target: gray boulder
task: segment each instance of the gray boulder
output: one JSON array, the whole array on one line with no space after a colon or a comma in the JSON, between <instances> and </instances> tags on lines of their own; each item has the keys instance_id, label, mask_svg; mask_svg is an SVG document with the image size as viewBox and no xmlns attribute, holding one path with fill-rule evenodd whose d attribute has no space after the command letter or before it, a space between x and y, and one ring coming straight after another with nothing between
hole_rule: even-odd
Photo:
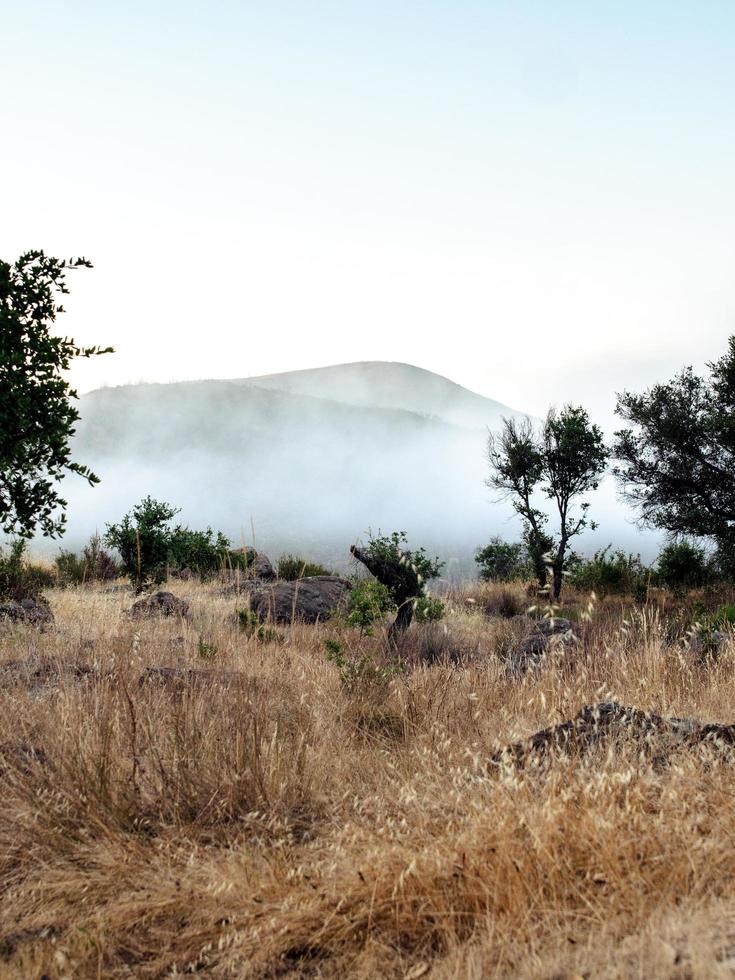
<instances>
[{"instance_id":1,"label":"gray boulder","mask_svg":"<svg viewBox=\"0 0 735 980\"><path fill-rule=\"evenodd\" d=\"M289 623L296 621L311 623L327 619L334 614L352 587L351 581L336 576L313 576L290 582L279 582L250 594L250 608L262 622L269 620L279 623Z\"/></svg>"},{"instance_id":2,"label":"gray boulder","mask_svg":"<svg viewBox=\"0 0 735 980\"><path fill-rule=\"evenodd\" d=\"M189 603L185 600L177 597L170 592L160 591L150 596L136 601L131 610L131 615L133 619L164 617L177 617L187 621L191 621L191 613Z\"/></svg>"},{"instance_id":3,"label":"gray boulder","mask_svg":"<svg viewBox=\"0 0 735 980\"><path fill-rule=\"evenodd\" d=\"M246 556L249 564L245 570L231 569L226 569L224 573L226 579L232 583L247 582L252 580L265 581L274 581L277 576L272 564L267 556L259 552L251 546L246 546L234 550L233 554Z\"/></svg>"},{"instance_id":4,"label":"gray boulder","mask_svg":"<svg viewBox=\"0 0 735 980\"><path fill-rule=\"evenodd\" d=\"M572 622L566 618L555 617L539 620L530 634L526 636L508 658L507 667L511 674L521 674L538 665L550 650L564 648L579 642L580 638Z\"/></svg>"},{"instance_id":5,"label":"gray boulder","mask_svg":"<svg viewBox=\"0 0 735 980\"><path fill-rule=\"evenodd\" d=\"M26 598L19 601L11 600L0 604L0 620L4 620L19 623L29 624L39 627L44 627L54 623L54 615L46 604L30 598Z\"/></svg>"}]
</instances>

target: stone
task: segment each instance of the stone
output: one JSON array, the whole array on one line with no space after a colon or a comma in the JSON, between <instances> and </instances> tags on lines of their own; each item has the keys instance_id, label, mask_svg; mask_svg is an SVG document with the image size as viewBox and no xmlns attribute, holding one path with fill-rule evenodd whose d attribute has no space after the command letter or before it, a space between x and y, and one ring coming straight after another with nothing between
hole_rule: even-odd
<instances>
[{"instance_id":1,"label":"stone","mask_svg":"<svg viewBox=\"0 0 735 980\"><path fill-rule=\"evenodd\" d=\"M231 583L246 582L254 580L261 581L275 581L277 576L272 564L268 557L249 545L232 551L232 555L244 555L248 562L247 569L225 569L223 575Z\"/></svg>"},{"instance_id":2,"label":"stone","mask_svg":"<svg viewBox=\"0 0 735 980\"><path fill-rule=\"evenodd\" d=\"M290 582L279 582L269 587L258 590L250 595L250 608L262 622L269 620L279 623L289 623L296 621L311 623L330 618L339 607L353 585L350 581L337 576L313 576Z\"/></svg>"},{"instance_id":3,"label":"stone","mask_svg":"<svg viewBox=\"0 0 735 980\"><path fill-rule=\"evenodd\" d=\"M0 604L0 620L5 619L13 622L30 624L39 627L44 627L54 623L54 615L46 604L30 598L25 598L20 601L14 600Z\"/></svg>"},{"instance_id":4,"label":"stone","mask_svg":"<svg viewBox=\"0 0 735 980\"><path fill-rule=\"evenodd\" d=\"M577 715L560 724L538 731L526 740L509 744L495 753L490 760L492 766L512 765L521 768L529 763L536 764L551 757L554 753L569 754L573 752L580 754L603 742L632 741L660 764L672 750L705 748L721 753L731 753L735 745L735 725L703 724L692 718L665 717L612 701L584 706Z\"/></svg>"},{"instance_id":5,"label":"stone","mask_svg":"<svg viewBox=\"0 0 735 980\"><path fill-rule=\"evenodd\" d=\"M160 591L152 595L135 602L131 610L131 616L135 619L161 617L176 617L188 621L192 620L189 604L185 599L178 598L172 592Z\"/></svg>"},{"instance_id":6,"label":"stone","mask_svg":"<svg viewBox=\"0 0 735 980\"><path fill-rule=\"evenodd\" d=\"M580 638L570 620L560 617L541 619L536 623L532 632L522 640L518 647L508 656L507 667L510 674L522 674L534 667L538 666L548 652L555 648L563 648L579 642Z\"/></svg>"}]
</instances>

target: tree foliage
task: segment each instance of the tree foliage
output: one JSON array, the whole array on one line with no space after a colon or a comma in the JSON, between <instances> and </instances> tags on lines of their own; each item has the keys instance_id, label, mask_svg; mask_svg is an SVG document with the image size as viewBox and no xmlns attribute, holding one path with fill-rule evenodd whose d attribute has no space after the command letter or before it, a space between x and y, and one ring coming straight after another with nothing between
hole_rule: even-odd
<instances>
[{"instance_id":1,"label":"tree foliage","mask_svg":"<svg viewBox=\"0 0 735 980\"><path fill-rule=\"evenodd\" d=\"M538 432L530 419L504 418L502 431L489 437L488 458L491 470L488 486L511 500L514 508L524 523L524 537L541 586L547 585L546 564L550 565L553 577L553 597L559 599L569 542L591 524L588 518L589 502L577 498L597 488L608 458L601 430L590 422L587 412L580 406L567 405L559 412L550 410ZM535 503L539 492L554 503L558 516L558 531L552 535L547 529L549 517Z\"/></svg>"},{"instance_id":2,"label":"tree foliage","mask_svg":"<svg viewBox=\"0 0 735 980\"><path fill-rule=\"evenodd\" d=\"M437 558L431 559L423 548L411 550L406 549L407 536L403 531L371 538L366 549L352 545L351 553L359 561L386 587L389 596L397 609L397 616L390 629L389 638L395 643L399 635L409 627L420 600L426 597L425 586L428 581L438 576L444 564ZM421 615L425 618L436 618L437 608L421 604Z\"/></svg>"},{"instance_id":3,"label":"tree foliage","mask_svg":"<svg viewBox=\"0 0 735 980\"><path fill-rule=\"evenodd\" d=\"M618 461L614 469L624 498L638 510L642 523L678 535L711 536L723 549L730 550L735 541L735 340L732 336L724 357L708 365L709 377L700 377L688 366L669 382L657 384L642 394L625 393L618 395L617 414L631 426L615 433L614 455Z\"/></svg>"},{"instance_id":4,"label":"tree foliage","mask_svg":"<svg viewBox=\"0 0 735 980\"><path fill-rule=\"evenodd\" d=\"M505 582L521 578L529 571L529 557L524 542L509 543L504 541L499 537L495 535L485 547L478 549L475 555L475 561L479 567L480 578L486 581L494 581Z\"/></svg>"},{"instance_id":5,"label":"tree foliage","mask_svg":"<svg viewBox=\"0 0 735 980\"><path fill-rule=\"evenodd\" d=\"M66 502L59 493L58 484L67 473L75 473L93 484L100 482L91 470L71 458L70 442L79 414L73 402L78 397L64 376L74 359L111 352L112 348L80 347L73 340L53 335L50 330L64 307L57 302L57 295L69 293L65 281L68 270L92 265L85 258L61 260L47 256L41 250L24 253L13 265L0 260L0 527L3 531L28 537L38 529L46 536L60 535L64 532Z\"/></svg>"},{"instance_id":6,"label":"tree foliage","mask_svg":"<svg viewBox=\"0 0 735 980\"><path fill-rule=\"evenodd\" d=\"M169 523L179 511L168 504L147 496L116 524L108 524L106 528L105 541L120 554L122 566L138 594L150 585L159 584L166 578L169 559L172 530Z\"/></svg>"}]
</instances>

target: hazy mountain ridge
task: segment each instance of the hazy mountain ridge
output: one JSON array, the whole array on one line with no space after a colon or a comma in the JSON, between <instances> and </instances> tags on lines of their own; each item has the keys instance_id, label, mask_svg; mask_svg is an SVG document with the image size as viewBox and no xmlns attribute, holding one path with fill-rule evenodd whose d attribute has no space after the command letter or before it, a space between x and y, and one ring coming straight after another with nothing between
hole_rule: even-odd
<instances>
[{"instance_id":1,"label":"hazy mountain ridge","mask_svg":"<svg viewBox=\"0 0 735 980\"><path fill-rule=\"evenodd\" d=\"M82 397L74 454L101 475L102 483L92 490L67 480L64 489L70 496L70 537L87 533L90 513L96 514L92 529L118 517L147 492L183 507L182 520L197 526L213 524L236 538L254 523L266 549L306 549L323 554L343 554L347 545L369 528L406 529L412 537L449 554L467 554L487 536L487 525L498 518L484 487L486 432L513 411L433 373L406 365L369 362L249 379L140 384L100 389Z\"/></svg>"},{"instance_id":2,"label":"hazy mountain ridge","mask_svg":"<svg viewBox=\"0 0 735 980\"><path fill-rule=\"evenodd\" d=\"M401 364L369 362L257 378L131 385L96 390L82 397L73 454L100 475L102 483L93 489L70 477L62 486L69 501L69 544L78 545L91 531L117 519L148 493L182 508L181 520L192 526L220 528L235 540L251 540L253 526L259 543L269 552L300 551L324 560L343 560L350 543L370 530L406 529L410 538L447 558L458 557L469 572L474 550L494 533L516 539L521 531L510 504L496 501L487 487L486 430L497 428L503 415L520 414L428 371ZM584 536L587 549L637 538L609 487L593 501L593 512L601 531Z\"/></svg>"}]
</instances>

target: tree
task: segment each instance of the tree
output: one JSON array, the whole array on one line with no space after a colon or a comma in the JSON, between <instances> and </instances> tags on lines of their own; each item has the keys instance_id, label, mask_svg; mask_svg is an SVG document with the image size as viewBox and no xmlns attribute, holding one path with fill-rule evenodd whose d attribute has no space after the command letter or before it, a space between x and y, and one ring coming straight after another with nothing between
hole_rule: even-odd
<instances>
[{"instance_id":1,"label":"tree","mask_svg":"<svg viewBox=\"0 0 735 980\"><path fill-rule=\"evenodd\" d=\"M79 415L73 402L78 396L63 375L73 360L111 352L113 348L79 347L72 340L51 335L51 326L64 308L57 301L57 294L69 293L64 280L70 269L92 266L84 257L66 261L46 256L41 250L24 253L13 265L0 260L0 530L28 537L38 528L47 536L61 535L64 530L66 501L59 495L58 482L69 472L77 474L93 485L100 481L92 471L71 459L70 442Z\"/></svg>"},{"instance_id":2,"label":"tree","mask_svg":"<svg viewBox=\"0 0 735 980\"><path fill-rule=\"evenodd\" d=\"M480 566L480 578L486 581L500 581L504 582L523 577L524 572L528 572L528 559L527 550L522 542L510 543L503 541L499 536L495 536L485 547L477 550L474 561Z\"/></svg>"},{"instance_id":3,"label":"tree","mask_svg":"<svg viewBox=\"0 0 735 980\"><path fill-rule=\"evenodd\" d=\"M589 502L578 502L579 513L575 515L572 510L580 496L597 488L608 458L601 430L590 422L586 411L580 406L566 405L560 413L551 408L538 432L530 419L504 418L502 431L489 437L487 455L492 472L486 484L510 500L524 523L524 538L541 586L547 587L547 561L552 571L552 593L555 600L560 597L569 542L586 528L595 526L587 517ZM559 530L555 536L547 532L548 516L534 503L538 491L554 502L559 517Z\"/></svg>"},{"instance_id":4,"label":"tree","mask_svg":"<svg viewBox=\"0 0 735 980\"><path fill-rule=\"evenodd\" d=\"M371 538L366 549L353 544L350 549L352 555L365 566L386 589L397 610L396 618L389 629L389 643L396 645L399 635L407 630L416 611L417 618L423 621L439 618L443 610L426 595L425 586L428 581L438 576L444 563L437 558L431 560L422 547L411 551L404 548L407 538L405 532L394 532L390 535Z\"/></svg>"},{"instance_id":5,"label":"tree","mask_svg":"<svg viewBox=\"0 0 735 980\"><path fill-rule=\"evenodd\" d=\"M166 576L170 553L172 533L170 522L179 511L168 504L146 496L132 511L124 516L119 524L106 525L105 541L119 552L123 567L137 593L141 592L149 585L162 583Z\"/></svg>"},{"instance_id":6,"label":"tree","mask_svg":"<svg viewBox=\"0 0 735 980\"><path fill-rule=\"evenodd\" d=\"M674 535L708 536L714 539L723 552L731 551L735 542L735 339L729 338L727 351L722 358L708 365L709 378L700 377L688 366L670 381L656 385L640 395L625 392L617 396L617 414L634 427L616 431L613 453L617 460L614 470L624 498L638 510L642 524L666 530Z\"/></svg>"}]
</instances>

